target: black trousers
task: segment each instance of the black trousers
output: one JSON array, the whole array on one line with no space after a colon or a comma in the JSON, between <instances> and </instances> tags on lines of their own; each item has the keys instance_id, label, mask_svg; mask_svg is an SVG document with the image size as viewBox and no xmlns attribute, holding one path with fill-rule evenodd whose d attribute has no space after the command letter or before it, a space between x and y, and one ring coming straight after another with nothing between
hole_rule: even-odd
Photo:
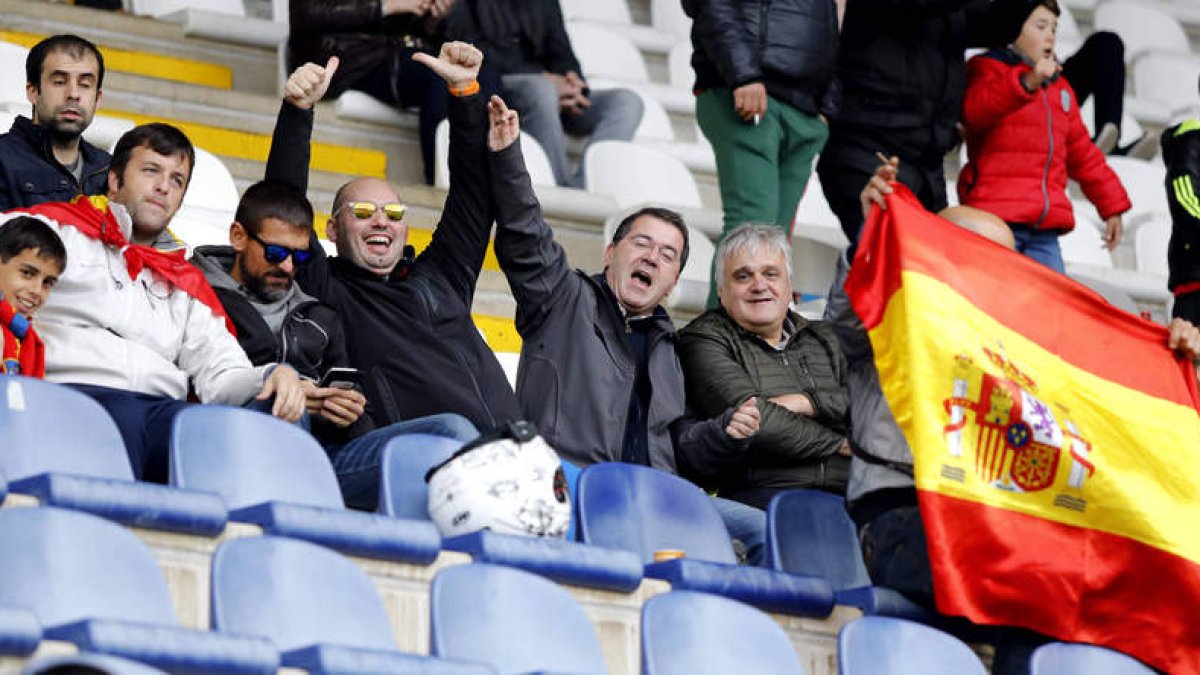
<instances>
[{"instance_id":1,"label":"black trousers","mask_svg":"<svg viewBox=\"0 0 1200 675\"><path fill-rule=\"evenodd\" d=\"M1110 123L1120 127L1123 110L1123 102L1125 83L1124 45L1120 37L1113 32L1099 31L1090 35L1079 49L1064 62L1062 75L1070 84L1080 105L1090 96L1095 96L1094 113L1094 130L1098 134L1105 124Z\"/></svg>"}]
</instances>

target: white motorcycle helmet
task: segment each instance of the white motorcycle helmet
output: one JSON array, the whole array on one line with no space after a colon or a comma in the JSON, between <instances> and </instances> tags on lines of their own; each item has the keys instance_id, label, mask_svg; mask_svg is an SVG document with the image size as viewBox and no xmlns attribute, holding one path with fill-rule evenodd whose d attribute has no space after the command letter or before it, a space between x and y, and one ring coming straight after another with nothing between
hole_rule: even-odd
<instances>
[{"instance_id":1,"label":"white motorcycle helmet","mask_svg":"<svg viewBox=\"0 0 1200 675\"><path fill-rule=\"evenodd\" d=\"M482 437L465 446L446 462L432 468L426 475L429 514L443 536L450 537L487 529L500 533L547 537L564 537L570 523L571 504L561 460L528 421L507 422L499 431Z\"/></svg>"}]
</instances>

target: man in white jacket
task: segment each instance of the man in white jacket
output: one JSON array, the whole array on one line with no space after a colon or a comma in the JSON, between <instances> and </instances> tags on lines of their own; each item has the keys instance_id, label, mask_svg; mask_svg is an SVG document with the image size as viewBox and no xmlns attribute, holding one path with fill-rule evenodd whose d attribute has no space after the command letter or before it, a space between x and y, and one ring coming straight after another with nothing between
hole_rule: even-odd
<instances>
[{"instance_id":1,"label":"man in white jacket","mask_svg":"<svg viewBox=\"0 0 1200 675\"><path fill-rule=\"evenodd\" d=\"M71 203L48 203L27 209L53 226L67 246L69 264L50 299L37 316L37 328L46 344L48 380L69 384L101 403L119 426L137 478L161 483L167 481L170 426L174 417L185 406L190 384L200 402L241 405L257 398L277 416L293 422L303 414L304 396L295 372L289 366L252 366L227 326L223 309L203 275L184 260L182 247L165 229L182 202L194 163L192 144L181 131L165 124L147 124L131 130L118 142L108 174L108 200L80 198ZM16 211L0 215L0 224L20 214Z\"/></svg>"}]
</instances>

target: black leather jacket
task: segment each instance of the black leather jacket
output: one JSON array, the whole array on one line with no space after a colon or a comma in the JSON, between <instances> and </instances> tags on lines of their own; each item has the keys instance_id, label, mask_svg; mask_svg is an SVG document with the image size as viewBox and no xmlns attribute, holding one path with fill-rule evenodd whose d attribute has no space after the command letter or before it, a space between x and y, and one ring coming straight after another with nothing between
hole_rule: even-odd
<instances>
[{"instance_id":1,"label":"black leather jacket","mask_svg":"<svg viewBox=\"0 0 1200 675\"><path fill-rule=\"evenodd\" d=\"M763 82L771 96L810 114L824 113L829 118L835 114L837 106L832 90L838 50L838 29L835 2L831 0L684 0L684 10L694 18L691 36L694 49L692 64L696 74L695 90L724 87L732 89L753 82Z\"/></svg>"},{"instance_id":2,"label":"black leather jacket","mask_svg":"<svg viewBox=\"0 0 1200 675\"><path fill-rule=\"evenodd\" d=\"M19 115L8 133L0 135L0 211L48 202L68 201L80 194L101 195L107 191L107 171L111 158L109 154L80 139L80 151L83 163L82 186L74 177L53 155L49 137L44 128Z\"/></svg>"}]
</instances>

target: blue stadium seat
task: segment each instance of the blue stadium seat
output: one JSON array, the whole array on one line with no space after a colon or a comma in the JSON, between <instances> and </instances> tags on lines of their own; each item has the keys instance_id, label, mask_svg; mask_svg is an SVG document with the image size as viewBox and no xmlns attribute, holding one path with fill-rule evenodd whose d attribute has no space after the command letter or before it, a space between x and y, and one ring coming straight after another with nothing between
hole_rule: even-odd
<instances>
[{"instance_id":1,"label":"blue stadium seat","mask_svg":"<svg viewBox=\"0 0 1200 675\"><path fill-rule=\"evenodd\" d=\"M1050 643L1037 648L1033 653L1030 664L1030 675L1152 675L1156 672L1130 656L1098 646L1064 643Z\"/></svg>"},{"instance_id":2,"label":"blue stadium seat","mask_svg":"<svg viewBox=\"0 0 1200 675\"><path fill-rule=\"evenodd\" d=\"M856 530L846 511L843 498L829 493L810 490L791 490L775 495L767 509L766 567L780 571L823 578L833 584L835 603L857 607L867 615L895 616L928 623L936 619L936 615L906 598L895 590L872 585L864 563Z\"/></svg>"},{"instance_id":3,"label":"blue stadium seat","mask_svg":"<svg viewBox=\"0 0 1200 675\"><path fill-rule=\"evenodd\" d=\"M330 550L306 542L267 536L227 540L220 545L214 555L212 569L212 627L217 630L269 639L281 652L283 666L307 669L311 673L358 675L369 673L421 672L430 674L482 674L495 672L479 664L461 663L402 653L397 648L386 610L369 577L350 560Z\"/></svg>"},{"instance_id":4,"label":"blue stadium seat","mask_svg":"<svg viewBox=\"0 0 1200 675\"><path fill-rule=\"evenodd\" d=\"M89 512L133 526L211 536L224 530L227 517L223 502L214 495L135 481L119 430L105 410L90 398L67 387L35 379L13 376L0 376L0 429L4 429L4 452L0 453L0 468L9 479L11 491L36 497L42 504Z\"/></svg>"},{"instance_id":5,"label":"blue stadium seat","mask_svg":"<svg viewBox=\"0 0 1200 675\"><path fill-rule=\"evenodd\" d=\"M443 548L468 553L476 561L508 565L537 573L560 582L624 592L635 590L643 578L639 559L627 551L579 544L572 541L534 538L480 531L476 533L445 539ZM384 450L379 510L387 515L408 518L428 519L427 501L428 489L425 476L429 469L445 461L461 447L463 443L446 438L421 434L412 434L391 439Z\"/></svg>"},{"instance_id":6,"label":"blue stadium seat","mask_svg":"<svg viewBox=\"0 0 1200 675\"><path fill-rule=\"evenodd\" d=\"M645 576L666 580L676 589L708 592L736 599L769 611L819 617L829 616L834 604L833 591L829 582L820 578L795 575L757 567L738 566L728 533L715 506L699 488L683 479L651 468L615 462L596 464L585 468L580 475L577 495L578 535L581 540L595 545L629 550L638 555L645 567ZM662 562L654 562L655 550L681 549L686 557Z\"/></svg>"},{"instance_id":7,"label":"blue stadium seat","mask_svg":"<svg viewBox=\"0 0 1200 675\"><path fill-rule=\"evenodd\" d=\"M42 637L42 629L35 615L27 609L0 606L0 654L8 655L23 656L30 654L35 650Z\"/></svg>"},{"instance_id":8,"label":"blue stadium seat","mask_svg":"<svg viewBox=\"0 0 1200 675\"><path fill-rule=\"evenodd\" d=\"M520 570L493 565L476 563L445 568L435 576L430 589L431 617L431 653L439 656L491 664L502 675L535 672L571 673L575 675L604 675L607 671L602 652L592 625L582 608L566 590L543 578Z\"/></svg>"},{"instance_id":9,"label":"blue stadium seat","mask_svg":"<svg viewBox=\"0 0 1200 675\"><path fill-rule=\"evenodd\" d=\"M464 444L460 441L440 436L424 434L407 434L391 439L384 448L381 471L379 511L393 517L426 520L430 520L428 509L428 487L424 477L429 469L447 460Z\"/></svg>"},{"instance_id":10,"label":"blue stadium seat","mask_svg":"<svg viewBox=\"0 0 1200 675\"><path fill-rule=\"evenodd\" d=\"M280 663L278 654L266 640L190 630L180 627L164 575L147 547L125 528L93 515L48 507L1 509L0 523L0 606L25 608L35 614L47 638L75 643L80 649L129 658L177 673L274 673Z\"/></svg>"},{"instance_id":11,"label":"blue stadium seat","mask_svg":"<svg viewBox=\"0 0 1200 675\"><path fill-rule=\"evenodd\" d=\"M89 675L102 672L106 675L166 675L165 671L134 661L109 655L90 653L80 653L71 655L65 655L42 658L28 664L21 675L64 675L68 673L85 673Z\"/></svg>"},{"instance_id":12,"label":"blue stadium seat","mask_svg":"<svg viewBox=\"0 0 1200 675\"><path fill-rule=\"evenodd\" d=\"M984 666L966 644L948 634L928 626L898 618L877 616L858 619L843 626L838 639L839 675L987 675Z\"/></svg>"},{"instance_id":13,"label":"blue stadium seat","mask_svg":"<svg viewBox=\"0 0 1200 675\"><path fill-rule=\"evenodd\" d=\"M323 449L312 436L298 427L264 414L240 408L207 405L190 407L176 416L171 434L170 483L180 487L215 492L223 498L233 520L260 525L266 533L312 541L349 554L423 564L434 561L442 541L433 523L346 510L333 470Z\"/></svg>"},{"instance_id":14,"label":"blue stadium seat","mask_svg":"<svg viewBox=\"0 0 1200 675\"><path fill-rule=\"evenodd\" d=\"M724 675L728 673L770 673L774 675L804 675L805 671L787 634L772 618L742 603L708 594L685 591L674 591L649 599L642 609L642 675Z\"/></svg>"}]
</instances>

